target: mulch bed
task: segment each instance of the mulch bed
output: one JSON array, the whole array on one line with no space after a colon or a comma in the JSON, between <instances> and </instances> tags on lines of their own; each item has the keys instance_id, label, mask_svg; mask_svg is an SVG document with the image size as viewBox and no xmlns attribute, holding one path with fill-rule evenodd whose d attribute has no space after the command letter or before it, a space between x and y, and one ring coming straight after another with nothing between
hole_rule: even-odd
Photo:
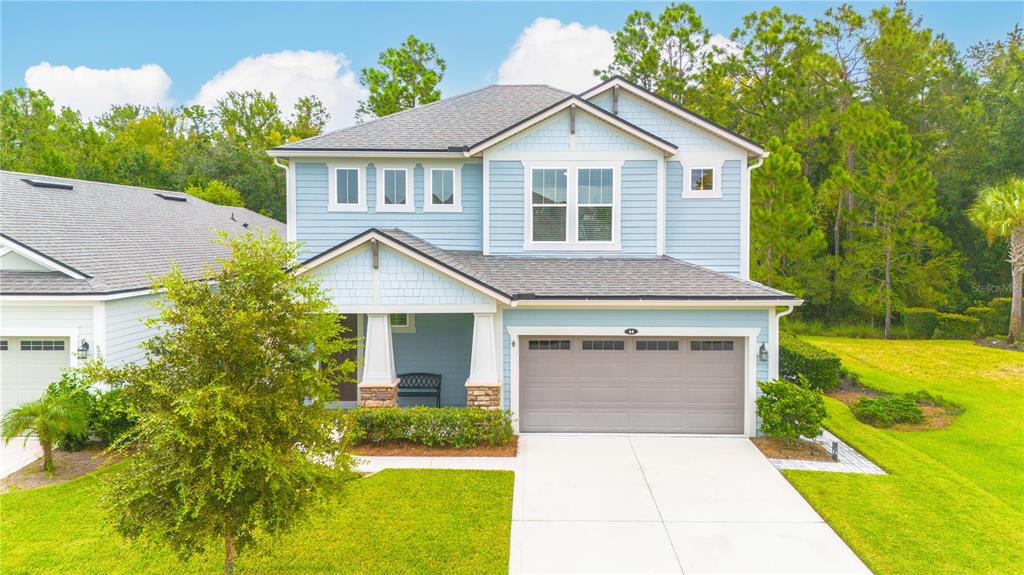
<instances>
[{"instance_id":1,"label":"mulch bed","mask_svg":"<svg viewBox=\"0 0 1024 575\"><path fill-rule=\"evenodd\" d=\"M1024 352L1024 345L1019 344L1015 345L1010 345L1005 341L993 339L979 339L974 341L975 344L980 346L1012 351Z\"/></svg>"},{"instance_id":2,"label":"mulch bed","mask_svg":"<svg viewBox=\"0 0 1024 575\"><path fill-rule=\"evenodd\" d=\"M750 439L767 458L813 461L832 461L831 455L821 444L802 439L791 445L778 438L764 437L756 437Z\"/></svg>"},{"instance_id":3,"label":"mulch bed","mask_svg":"<svg viewBox=\"0 0 1024 575\"><path fill-rule=\"evenodd\" d=\"M924 422L917 424L896 424L887 429L902 431L923 431L944 429L953 423L960 410L953 407L918 404L924 416ZM886 394L845 380L839 389L825 394L851 407L863 396L874 398L887 396Z\"/></svg>"},{"instance_id":4,"label":"mulch bed","mask_svg":"<svg viewBox=\"0 0 1024 575\"><path fill-rule=\"evenodd\" d=\"M53 451L54 467L53 473L46 473L42 467L42 457L14 473L0 480L0 492L33 488L65 482L93 471L104 465L114 464L121 459L121 455L105 453L104 446L94 444L76 452L66 452L57 450Z\"/></svg>"},{"instance_id":5,"label":"mulch bed","mask_svg":"<svg viewBox=\"0 0 1024 575\"><path fill-rule=\"evenodd\" d=\"M429 457L444 456L467 457L515 457L518 449L518 435L509 444L501 446L480 446L469 448L439 447L432 447L416 444L397 442L392 442L377 444L367 444L349 447L349 452L354 455L373 456L416 456Z\"/></svg>"}]
</instances>

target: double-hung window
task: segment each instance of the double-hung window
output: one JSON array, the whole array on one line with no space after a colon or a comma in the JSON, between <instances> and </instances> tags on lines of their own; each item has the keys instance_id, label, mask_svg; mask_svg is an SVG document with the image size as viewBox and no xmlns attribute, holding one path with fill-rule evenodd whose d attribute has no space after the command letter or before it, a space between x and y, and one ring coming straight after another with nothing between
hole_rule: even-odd
<instances>
[{"instance_id":1,"label":"double-hung window","mask_svg":"<svg viewBox=\"0 0 1024 575\"><path fill-rule=\"evenodd\" d=\"M684 198L720 198L721 194L719 169L712 167L692 167L686 170L684 181L682 196Z\"/></svg>"},{"instance_id":2,"label":"double-hung window","mask_svg":"<svg viewBox=\"0 0 1024 575\"><path fill-rule=\"evenodd\" d=\"M546 168L532 170L531 200L532 225L531 236L533 242L565 242L567 237L568 185L568 170L564 168Z\"/></svg>"},{"instance_id":3,"label":"double-hung window","mask_svg":"<svg viewBox=\"0 0 1024 575\"><path fill-rule=\"evenodd\" d=\"M424 207L424 211L438 211L461 212L461 192L460 171L458 167L452 166L450 167L426 167L425 179L426 183Z\"/></svg>"},{"instance_id":4,"label":"double-hung window","mask_svg":"<svg viewBox=\"0 0 1024 575\"><path fill-rule=\"evenodd\" d=\"M377 171L378 187L377 211L415 211L410 170L404 167L399 168L384 166Z\"/></svg>"},{"instance_id":5,"label":"double-hung window","mask_svg":"<svg viewBox=\"0 0 1024 575\"><path fill-rule=\"evenodd\" d=\"M366 207L363 179L363 168L356 166L332 166L329 176L329 198L328 207L329 211L365 211Z\"/></svg>"},{"instance_id":6,"label":"double-hung window","mask_svg":"<svg viewBox=\"0 0 1024 575\"><path fill-rule=\"evenodd\" d=\"M584 168L577 171L577 241L582 242L611 242L613 238L613 170L609 168Z\"/></svg>"}]
</instances>

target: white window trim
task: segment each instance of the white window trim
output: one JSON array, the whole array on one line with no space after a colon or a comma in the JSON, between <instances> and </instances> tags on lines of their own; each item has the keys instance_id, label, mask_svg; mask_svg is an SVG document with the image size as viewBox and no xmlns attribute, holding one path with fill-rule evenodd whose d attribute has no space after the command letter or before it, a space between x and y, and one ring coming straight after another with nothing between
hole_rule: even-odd
<instances>
[{"instance_id":1,"label":"white window trim","mask_svg":"<svg viewBox=\"0 0 1024 575\"><path fill-rule=\"evenodd\" d=\"M621 251L621 174L622 162L614 163L595 161L577 161L552 163L540 162L524 163L524 234L523 250L528 251ZM578 173L579 169L611 169L613 173L612 241L578 241ZM533 216L532 189L533 171L541 169L563 169L567 170L566 241L532 241Z\"/></svg>"},{"instance_id":2,"label":"white window trim","mask_svg":"<svg viewBox=\"0 0 1024 575\"><path fill-rule=\"evenodd\" d=\"M365 176L365 166L334 164L329 166L328 207L328 211L337 212L367 212ZM340 203L337 202L337 176L339 170L353 170L357 170L357 184L358 202L354 204Z\"/></svg>"},{"instance_id":3,"label":"white window trim","mask_svg":"<svg viewBox=\"0 0 1024 575\"><path fill-rule=\"evenodd\" d=\"M389 314L389 323L392 333L405 334L415 333L416 329L415 314L404 312L398 312L405 314L408 322L404 325L396 325L390 324L390 316L395 314Z\"/></svg>"},{"instance_id":4,"label":"white window trim","mask_svg":"<svg viewBox=\"0 0 1024 575\"><path fill-rule=\"evenodd\" d=\"M690 167L686 167L683 180L682 199L716 199L722 197L721 176L722 166L700 165ZM713 190L693 190L690 188L692 180L692 172L695 170L703 170L708 169L713 171Z\"/></svg>"},{"instance_id":5,"label":"white window trim","mask_svg":"<svg viewBox=\"0 0 1024 575\"><path fill-rule=\"evenodd\" d=\"M461 165L453 164L449 165L424 165L424 212L438 212L461 213L463 210L462 206L461 185ZM434 197L432 192L433 172L440 170L449 170L453 172L453 204L434 204Z\"/></svg>"},{"instance_id":6,"label":"white window trim","mask_svg":"<svg viewBox=\"0 0 1024 575\"><path fill-rule=\"evenodd\" d=\"M412 178L413 170L406 166L393 166L384 165L375 167L377 171L376 184L376 212L415 212L415 185ZM406 191L405 203L401 204L386 204L384 200L384 191L385 173L388 171L401 171L405 172Z\"/></svg>"}]
</instances>

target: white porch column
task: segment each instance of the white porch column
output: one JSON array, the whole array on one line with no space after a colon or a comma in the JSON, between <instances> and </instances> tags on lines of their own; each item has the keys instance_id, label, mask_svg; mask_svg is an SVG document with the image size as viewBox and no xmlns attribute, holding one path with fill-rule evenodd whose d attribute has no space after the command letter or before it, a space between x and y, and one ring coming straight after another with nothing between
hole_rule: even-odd
<instances>
[{"instance_id":1,"label":"white porch column","mask_svg":"<svg viewBox=\"0 0 1024 575\"><path fill-rule=\"evenodd\" d=\"M366 331L364 345L365 353L361 379L358 386L359 396L359 406L364 407L388 407L397 405L397 388L398 382L395 370L392 337L389 314L383 313L374 313L367 316Z\"/></svg>"},{"instance_id":2,"label":"white porch column","mask_svg":"<svg viewBox=\"0 0 1024 575\"><path fill-rule=\"evenodd\" d=\"M487 409L499 409L501 405L501 377L498 371L498 356L499 352L495 335L495 313L475 313L471 356L470 373L466 382L467 392L467 407L481 407Z\"/></svg>"}]
</instances>

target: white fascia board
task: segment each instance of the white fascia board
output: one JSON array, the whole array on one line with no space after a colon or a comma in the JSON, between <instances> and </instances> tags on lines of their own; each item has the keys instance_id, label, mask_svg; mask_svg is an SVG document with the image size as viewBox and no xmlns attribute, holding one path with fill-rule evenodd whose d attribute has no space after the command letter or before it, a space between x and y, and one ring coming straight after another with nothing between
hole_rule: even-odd
<instances>
[{"instance_id":1,"label":"white fascia board","mask_svg":"<svg viewBox=\"0 0 1024 575\"><path fill-rule=\"evenodd\" d=\"M497 134L472 147L464 153L467 157L475 156L492 147L572 107L586 113L590 116L618 129L652 146L661 150L668 155L674 155L679 147L660 140L638 129L634 126L613 116L608 115L604 110L585 100L578 98L568 98L561 103L510 129Z\"/></svg>"},{"instance_id":2,"label":"white fascia board","mask_svg":"<svg viewBox=\"0 0 1024 575\"><path fill-rule=\"evenodd\" d=\"M376 240L382 244L416 261L469 288L482 293L495 300L507 304L511 303L508 297L470 280L457 273L414 251L384 235L376 232L371 232L358 242L353 242L340 246L320 255L295 269L294 273L300 275L311 271L354 249L365 245L372 240Z\"/></svg>"},{"instance_id":3,"label":"white fascia board","mask_svg":"<svg viewBox=\"0 0 1024 575\"><path fill-rule=\"evenodd\" d=\"M656 96L617 78L599 85L581 94L581 98L589 100L609 90L613 87L624 90L637 97L670 113L747 151L756 156L762 156L766 153L764 149L729 132L698 116L666 103Z\"/></svg>"},{"instance_id":4,"label":"white fascia board","mask_svg":"<svg viewBox=\"0 0 1024 575\"><path fill-rule=\"evenodd\" d=\"M149 288L107 294L86 294L76 295L56 294L52 295L42 294L35 295L31 294L21 295L0 295L0 301L6 304L21 303L39 303L50 302L55 304L106 301L124 299L146 295L160 293Z\"/></svg>"},{"instance_id":5,"label":"white fascia board","mask_svg":"<svg viewBox=\"0 0 1024 575\"><path fill-rule=\"evenodd\" d=\"M369 150L365 151L355 150L299 150L268 150L267 154L272 157L279 158L327 159L332 158L385 158L389 157L398 158L464 158L465 154L460 151L401 151Z\"/></svg>"},{"instance_id":6,"label":"white fascia board","mask_svg":"<svg viewBox=\"0 0 1024 575\"><path fill-rule=\"evenodd\" d=\"M75 279L89 279L87 276L41 253L27 247L17 242L0 236L0 246L8 251L16 253L52 271L57 271Z\"/></svg>"},{"instance_id":7,"label":"white fascia board","mask_svg":"<svg viewBox=\"0 0 1024 575\"><path fill-rule=\"evenodd\" d=\"M604 300L596 299L584 300L564 299L560 300L552 299L534 299L530 300L514 300L511 307L531 308L677 308L700 309L724 309L773 308L777 306L800 306L804 300L779 300L769 299L747 300L624 300L610 299Z\"/></svg>"}]
</instances>

